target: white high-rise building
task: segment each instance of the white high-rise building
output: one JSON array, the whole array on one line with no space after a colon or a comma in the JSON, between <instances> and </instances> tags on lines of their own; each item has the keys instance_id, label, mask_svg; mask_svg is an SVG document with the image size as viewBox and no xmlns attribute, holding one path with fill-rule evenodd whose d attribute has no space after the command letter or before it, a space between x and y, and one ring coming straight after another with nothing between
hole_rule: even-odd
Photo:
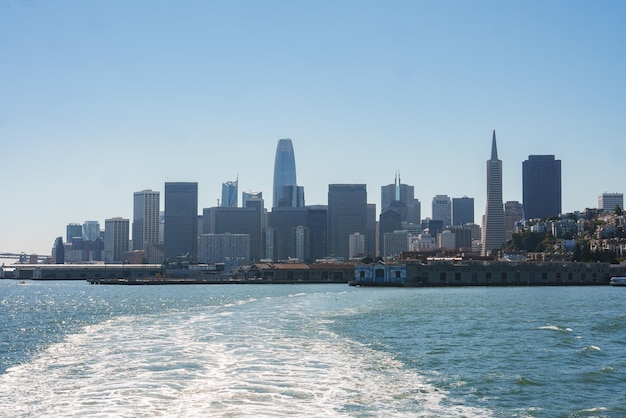
<instances>
[{"instance_id":1,"label":"white high-rise building","mask_svg":"<svg viewBox=\"0 0 626 418\"><path fill-rule=\"evenodd\" d=\"M438 248L447 249L454 249L456 246L456 233L449 230L445 230L437 235L437 244Z\"/></svg>"},{"instance_id":2,"label":"white high-rise building","mask_svg":"<svg viewBox=\"0 0 626 418\"><path fill-rule=\"evenodd\" d=\"M425 251L432 250L436 249L436 238L432 236L427 232L423 232L423 233L410 237L410 250L418 252L421 251Z\"/></svg>"},{"instance_id":3,"label":"white high-rise building","mask_svg":"<svg viewBox=\"0 0 626 418\"><path fill-rule=\"evenodd\" d=\"M616 206L623 210L624 206L623 193L604 193L598 197L598 208L604 211L610 212L615 210Z\"/></svg>"},{"instance_id":4,"label":"white high-rise building","mask_svg":"<svg viewBox=\"0 0 626 418\"><path fill-rule=\"evenodd\" d=\"M493 132L491 158L487 162L487 192L486 211L483 218L482 239L482 255L488 255L494 250L500 249L502 245L506 240L504 210L502 196L502 161L498 160L495 129Z\"/></svg>"},{"instance_id":5,"label":"white high-rise building","mask_svg":"<svg viewBox=\"0 0 626 418\"><path fill-rule=\"evenodd\" d=\"M111 263L124 263L124 255L128 252L129 246L129 219L125 219L117 216L116 218L106 219L105 224L104 243L105 261Z\"/></svg>"},{"instance_id":6,"label":"white high-rise building","mask_svg":"<svg viewBox=\"0 0 626 418\"><path fill-rule=\"evenodd\" d=\"M160 222L159 218L160 200L160 194L158 191L146 190L134 193L133 221L132 228L133 250L143 250L147 251L150 245L159 244L159 230Z\"/></svg>"},{"instance_id":7,"label":"white high-rise building","mask_svg":"<svg viewBox=\"0 0 626 418\"><path fill-rule=\"evenodd\" d=\"M358 256L365 256L365 244L366 240L365 235L357 232L355 233L349 234L349 258L351 259Z\"/></svg>"},{"instance_id":8,"label":"white high-rise building","mask_svg":"<svg viewBox=\"0 0 626 418\"><path fill-rule=\"evenodd\" d=\"M410 233L406 230L397 230L390 233L388 232L384 234L384 257L391 257L396 256L405 251L410 251L410 246L409 241Z\"/></svg>"}]
</instances>

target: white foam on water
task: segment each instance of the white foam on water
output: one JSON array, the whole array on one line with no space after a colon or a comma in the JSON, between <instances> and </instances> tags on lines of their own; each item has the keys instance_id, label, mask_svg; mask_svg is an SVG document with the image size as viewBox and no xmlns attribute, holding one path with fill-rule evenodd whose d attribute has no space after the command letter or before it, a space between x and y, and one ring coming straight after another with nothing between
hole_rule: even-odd
<instances>
[{"instance_id":1,"label":"white foam on water","mask_svg":"<svg viewBox=\"0 0 626 418\"><path fill-rule=\"evenodd\" d=\"M67 336L63 342L51 345L28 363L13 367L0 377L0 416L24 417L29 416L91 416L98 417L121 416L131 417L158 416L449 416L491 416L490 411L466 406L431 384L413 369L409 369L390 355L336 335L327 328L328 320L307 320L307 332L301 334L282 329L280 320L271 320L270 315L257 317L236 307L226 312L181 313L158 316L123 317L85 328L80 333Z\"/></svg>"},{"instance_id":2,"label":"white foam on water","mask_svg":"<svg viewBox=\"0 0 626 418\"><path fill-rule=\"evenodd\" d=\"M568 327L561 327L554 325L545 325L547 326L542 326L537 329L543 330L547 330L559 332L566 333L572 332L572 329Z\"/></svg>"}]
</instances>

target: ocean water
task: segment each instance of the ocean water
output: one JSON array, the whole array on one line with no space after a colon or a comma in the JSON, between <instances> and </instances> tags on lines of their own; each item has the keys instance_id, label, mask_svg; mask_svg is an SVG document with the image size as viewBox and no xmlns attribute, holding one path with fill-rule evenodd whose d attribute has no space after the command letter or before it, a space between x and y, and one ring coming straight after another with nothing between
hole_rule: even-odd
<instances>
[{"instance_id":1,"label":"ocean water","mask_svg":"<svg viewBox=\"0 0 626 418\"><path fill-rule=\"evenodd\" d=\"M100 286L79 282L48 282L0 280L0 417L197 417L283 416L334 417L626 417L626 288L600 287L460 288L407 289L355 288L344 285L242 285Z\"/></svg>"}]
</instances>

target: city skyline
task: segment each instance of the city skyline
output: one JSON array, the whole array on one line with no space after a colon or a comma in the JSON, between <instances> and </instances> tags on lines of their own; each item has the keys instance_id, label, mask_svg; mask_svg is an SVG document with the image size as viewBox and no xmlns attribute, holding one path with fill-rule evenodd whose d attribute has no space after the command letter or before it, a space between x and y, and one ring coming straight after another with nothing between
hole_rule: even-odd
<instances>
[{"instance_id":1,"label":"city skyline","mask_svg":"<svg viewBox=\"0 0 626 418\"><path fill-rule=\"evenodd\" d=\"M63 0L53 3L8 1L0 14L0 51L11 65L0 68L0 76L5 81L0 99L0 186L4 195L0 216L0 251L49 254L56 236L63 236L67 223L133 217L133 192L149 188L164 194L164 182L198 182L198 210L216 205L224 182L239 175L239 191L263 191L268 209L272 193L272 167L277 139L291 137L298 152L298 184L306 191L306 205L325 204L328 184L367 184L367 203L375 203L380 214L380 190L399 171L405 184L413 185L422 206L422 218L430 217L430 200L437 195L474 197L478 224L485 208L484 150L493 129L498 131L499 158L503 161L503 201L522 201L522 161L529 155L557 155L562 162L562 210L568 212L596 206L602 192L625 192L626 127L621 122L626 106L626 82L622 74L626 29L621 21L626 5L615 0L592 5L583 2L477 3L428 3L399 1L388 4L353 2L304 4L243 2L244 6L209 2L186 4L139 2L77 3Z\"/></svg>"}]
</instances>

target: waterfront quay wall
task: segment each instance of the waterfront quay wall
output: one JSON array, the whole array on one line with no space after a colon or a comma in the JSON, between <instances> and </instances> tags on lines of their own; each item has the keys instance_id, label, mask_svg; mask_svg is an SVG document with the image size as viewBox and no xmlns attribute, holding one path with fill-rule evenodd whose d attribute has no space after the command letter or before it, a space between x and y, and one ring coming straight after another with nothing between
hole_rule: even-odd
<instances>
[{"instance_id":1,"label":"waterfront quay wall","mask_svg":"<svg viewBox=\"0 0 626 418\"><path fill-rule=\"evenodd\" d=\"M37 264L29 265L19 265L11 265L14 269L11 278L23 280L27 279L38 280L79 280L102 279L111 279L124 278L134 280L160 276L162 271L162 266L159 264L50 264L41 265Z\"/></svg>"},{"instance_id":2,"label":"waterfront quay wall","mask_svg":"<svg viewBox=\"0 0 626 418\"><path fill-rule=\"evenodd\" d=\"M375 265L356 265L355 270L355 277L351 284L362 286L395 286L418 287L475 286L550 286L573 285L608 285L612 276L626 276L626 266L606 263L548 262L516 262L459 261L409 262L405 264Z\"/></svg>"},{"instance_id":3,"label":"waterfront quay wall","mask_svg":"<svg viewBox=\"0 0 626 418\"><path fill-rule=\"evenodd\" d=\"M407 264L406 281L405 286L527 286L584 285L608 285L613 271L608 263L545 262L541 263L529 262L510 263L506 262L466 262L464 263L449 263Z\"/></svg>"}]
</instances>

